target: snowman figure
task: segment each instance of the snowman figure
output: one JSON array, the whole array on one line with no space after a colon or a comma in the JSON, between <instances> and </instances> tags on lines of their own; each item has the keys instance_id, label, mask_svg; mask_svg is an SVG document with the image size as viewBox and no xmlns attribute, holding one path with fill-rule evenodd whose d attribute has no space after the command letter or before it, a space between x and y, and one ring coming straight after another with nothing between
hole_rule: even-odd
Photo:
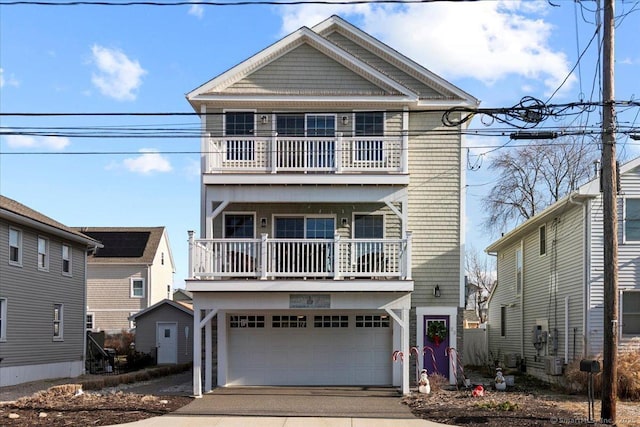
<instances>
[{"instance_id":1,"label":"snowman figure","mask_svg":"<svg viewBox=\"0 0 640 427\"><path fill-rule=\"evenodd\" d=\"M506 382L504 377L500 368L497 368L497 372L494 382L495 380L495 386L496 390L500 391L504 391L506 388Z\"/></svg>"},{"instance_id":2,"label":"snowman figure","mask_svg":"<svg viewBox=\"0 0 640 427\"><path fill-rule=\"evenodd\" d=\"M422 369L420 373L420 378L418 383L419 385L419 391L420 393L429 394L431 390L430 387L427 370L426 369Z\"/></svg>"}]
</instances>

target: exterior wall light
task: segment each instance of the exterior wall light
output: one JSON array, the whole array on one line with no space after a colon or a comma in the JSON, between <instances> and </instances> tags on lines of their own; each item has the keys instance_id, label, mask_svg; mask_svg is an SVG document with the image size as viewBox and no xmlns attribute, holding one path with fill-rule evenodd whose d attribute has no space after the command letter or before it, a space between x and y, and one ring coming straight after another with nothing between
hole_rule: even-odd
<instances>
[{"instance_id":1,"label":"exterior wall light","mask_svg":"<svg viewBox=\"0 0 640 427\"><path fill-rule=\"evenodd\" d=\"M436 285L433 292L434 296L434 297L439 298L441 295L441 293L439 285Z\"/></svg>"},{"instance_id":2,"label":"exterior wall light","mask_svg":"<svg viewBox=\"0 0 640 427\"><path fill-rule=\"evenodd\" d=\"M262 115L261 118L261 123L263 124L267 124L268 122L268 116L266 115Z\"/></svg>"}]
</instances>

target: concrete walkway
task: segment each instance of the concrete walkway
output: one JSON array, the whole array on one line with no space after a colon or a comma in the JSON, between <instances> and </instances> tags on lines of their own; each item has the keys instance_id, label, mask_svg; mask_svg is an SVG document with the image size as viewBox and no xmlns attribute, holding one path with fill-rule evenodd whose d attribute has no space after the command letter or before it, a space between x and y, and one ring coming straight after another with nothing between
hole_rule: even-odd
<instances>
[{"instance_id":1,"label":"concrete walkway","mask_svg":"<svg viewBox=\"0 0 640 427\"><path fill-rule=\"evenodd\" d=\"M410 419L361 418L306 417L250 417L216 416L182 416L174 413L168 415L120 425L118 426L145 427L265 427L452 427L416 418Z\"/></svg>"}]
</instances>

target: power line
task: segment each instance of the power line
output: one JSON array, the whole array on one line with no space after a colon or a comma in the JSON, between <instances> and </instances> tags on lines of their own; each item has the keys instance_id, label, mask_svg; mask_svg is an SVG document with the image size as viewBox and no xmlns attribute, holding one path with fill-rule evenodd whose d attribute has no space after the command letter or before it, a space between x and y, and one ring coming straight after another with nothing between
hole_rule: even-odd
<instances>
[{"instance_id":1,"label":"power line","mask_svg":"<svg viewBox=\"0 0 640 427\"><path fill-rule=\"evenodd\" d=\"M130 1L124 2L108 1L34 1L24 0L26 1L6 1L0 2L0 6L106 6L157 6L164 7L187 6L199 5L204 6L229 6L280 5L348 5L371 4L413 4L443 2L478 1L476 0L347 0L339 1L317 0L284 0L280 1L270 0L261 0L251 1L247 0L223 2L209 1L179 1L167 2L145 1Z\"/></svg>"}]
</instances>

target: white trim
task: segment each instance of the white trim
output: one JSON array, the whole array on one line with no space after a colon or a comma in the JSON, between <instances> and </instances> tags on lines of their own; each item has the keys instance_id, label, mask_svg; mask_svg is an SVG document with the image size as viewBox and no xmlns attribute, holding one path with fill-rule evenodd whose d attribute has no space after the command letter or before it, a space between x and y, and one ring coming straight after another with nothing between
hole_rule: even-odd
<instances>
[{"instance_id":1,"label":"white trim","mask_svg":"<svg viewBox=\"0 0 640 427\"><path fill-rule=\"evenodd\" d=\"M161 325L175 325L175 354L171 362L161 362L164 364L177 364L178 360L178 350L179 344L178 339L179 337L178 322L170 321L156 321L156 345L157 351L156 358L156 362L160 365L159 357L158 352L159 354L160 338L159 334ZM175 362L172 361L175 359Z\"/></svg>"},{"instance_id":2,"label":"white trim","mask_svg":"<svg viewBox=\"0 0 640 427\"><path fill-rule=\"evenodd\" d=\"M449 346L453 348L457 356L457 315L458 311L457 307L416 307L416 342L419 348L423 348L425 344L424 341L424 316L449 316ZM455 359L450 359L449 372L449 380L450 384L455 384L456 380L456 373L457 365Z\"/></svg>"},{"instance_id":3,"label":"white trim","mask_svg":"<svg viewBox=\"0 0 640 427\"><path fill-rule=\"evenodd\" d=\"M355 292L412 292L414 288L414 281L406 280L360 280L354 281L350 280L338 281L332 279L328 280L247 280L240 283L236 280L201 280L185 281L189 291L226 292L234 292L240 294L245 294L253 292Z\"/></svg>"},{"instance_id":4,"label":"white trim","mask_svg":"<svg viewBox=\"0 0 640 427\"><path fill-rule=\"evenodd\" d=\"M61 248L61 271L63 276L69 277L73 277L73 248L70 244L62 243ZM65 261L68 261L69 267L69 271L65 272L64 269L64 265ZM68 247L68 259L65 259L64 254L64 249Z\"/></svg>"},{"instance_id":5,"label":"white trim","mask_svg":"<svg viewBox=\"0 0 640 427\"><path fill-rule=\"evenodd\" d=\"M56 342L60 342L64 341L64 303L53 303L53 313L52 326L53 330L52 333L53 335L52 340ZM58 334L56 335L55 331L55 327L56 323L58 326ZM58 311L58 319L55 318L56 308Z\"/></svg>"},{"instance_id":6,"label":"white trim","mask_svg":"<svg viewBox=\"0 0 640 427\"><path fill-rule=\"evenodd\" d=\"M623 203L622 204L622 244L631 243L639 243L640 239L635 240L631 240L627 239L627 200L632 199L640 201L640 196L626 196L622 198Z\"/></svg>"},{"instance_id":7,"label":"white trim","mask_svg":"<svg viewBox=\"0 0 640 427\"><path fill-rule=\"evenodd\" d=\"M85 330L94 330L95 328L95 313L93 312L86 312L85 315ZM91 327L87 327L87 317L90 316L91 316Z\"/></svg>"}]
</instances>

